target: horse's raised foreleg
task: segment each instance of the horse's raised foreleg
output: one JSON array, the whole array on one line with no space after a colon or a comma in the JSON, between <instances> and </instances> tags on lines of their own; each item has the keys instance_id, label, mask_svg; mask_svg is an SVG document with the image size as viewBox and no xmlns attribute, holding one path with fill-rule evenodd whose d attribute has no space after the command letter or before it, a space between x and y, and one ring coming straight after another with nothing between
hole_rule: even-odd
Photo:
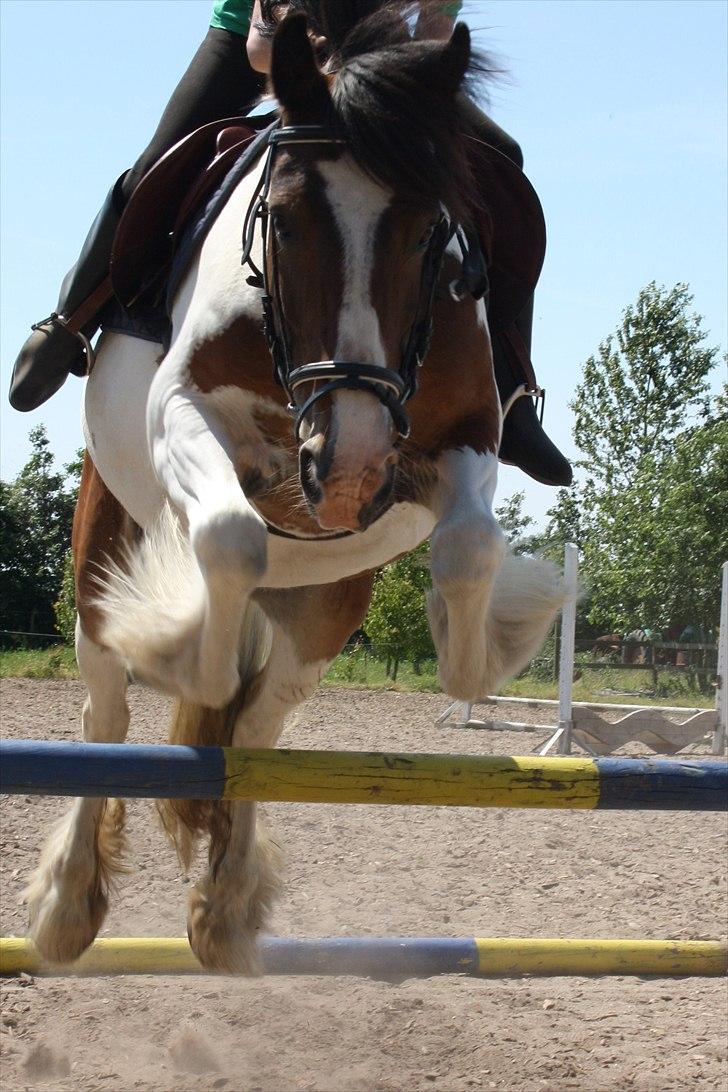
<instances>
[{"instance_id":1,"label":"horse's raised foreleg","mask_svg":"<svg viewBox=\"0 0 728 1092\"><path fill-rule=\"evenodd\" d=\"M487 660L486 616L495 575L505 553L505 541L493 514L491 505L497 482L497 458L491 453L478 454L469 448L444 452L438 461L438 484L432 501L438 520L431 537L431 571L433 587L428 597L428 610L431 629L438 655L440 681L446 692L457 698L472 700L489 691L481 689Z\"/></svg>"},{"instance_id":2,"label":"horse's raised foreleg","mask_svg":"<svg viewBox=\"0 0 728 1092\"><path fill-rule=\"evenodd\" d=\"M105 607L107 621L102 634L105 642L120 653L136 675L159 688L199 704L222 708L236 691L239 678L237 658L238 640L249 594L256 588L267 565L265 524L244 496L234 468L235 446L202 393L186 389L175 376L174 362L165 361L152 386L148 424L154 469L175 511L164 514L159 526L150 529L122 575L111 573Z\"/></svg>"},{"instance_id":3,"label":"horse's raised foreleg","mask_svg":"<svg viewBox=\"0 0 728 1092\"><path fill-rule=\"evenodd\" d=\"M311 695L330 664L364 616L371 592L372 577L368 574L330 585L257 593L256 598L272 622L274 643L267 665L250 690L249 697L236 719L232 743L242 747L271 747L277 742L287 713ZM279 887L280 853L256 815L255 802L225 803L228 824L216 824L211 837L209 871L190 893L188 927L191 944L199 959L210 968L250 974L259 972L257 942L260 931L264 928Z\"/></svg>"},{"instance_id":4,"label":"horse's raised foreleg","mask_svg":"<svg viewBox=\"0 0 728 1092\"><path fill-rule=\"evenodd\" d=\"M78 957L94 939L106 913L110 881L122 865L124 801L80 797L54 829L25 894L29 905L30 933L43 956L52 962L67 962ZM119 557L134 535L136 528L121 505L107 490L87 453L74 520L73 538L78 616L76 631L76 652L80 673L89 690L82 712L83 739L90 742L123 742L129 726L129 710L126 702L127 674L122 660L98 641L99 614L94 604L101 565L111 557Z\"/></svg>"},{"instance_id":5,"label":"horse's raised foreleg","mask_svg":"<svg viewBox=\"0 0 728 1092\"><path fill-rule=\"evenodd\" d=\"M466 449L444 452L438 463L439 480L432 501L438 520L431 538L431 567L433 587L428 599L430 625L438 654L440 679L444 689L455 698L474 701L494 691L503 680L518 671L535 654L563 600L563 589L556 567L540 559L505 556L505 541L491 508L498 473L495 455Z\"/></svg>"}]
</instances>

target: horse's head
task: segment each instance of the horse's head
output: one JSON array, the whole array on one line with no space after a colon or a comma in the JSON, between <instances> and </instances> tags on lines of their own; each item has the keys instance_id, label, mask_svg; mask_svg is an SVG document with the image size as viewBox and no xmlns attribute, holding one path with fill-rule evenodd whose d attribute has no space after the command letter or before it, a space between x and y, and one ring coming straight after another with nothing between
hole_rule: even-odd
<instances>
[{"instance_id":1,"label":"horse's head","mask_svg":"<svg viewBox=\"0 0 728 1092\"><path fill-rule=\"evenodd\" d=\"M273 42L272 85L282 108L282 126L273 137L259 211L263 213L268 333L278 373L297 413L301 486L320 527L364 530L391 504L399 441L409 430L404 404L416 388L416 372L427 350L433 297L445 245L463 208L463 180L469 178L455 99L471 59L468 28L459 25L448 44L397 41L380 47L361 30L359 43L350 35L347 48L321 70L309 40L305 17L293 15L282 22Z\"/></svg>"}]
</instances>

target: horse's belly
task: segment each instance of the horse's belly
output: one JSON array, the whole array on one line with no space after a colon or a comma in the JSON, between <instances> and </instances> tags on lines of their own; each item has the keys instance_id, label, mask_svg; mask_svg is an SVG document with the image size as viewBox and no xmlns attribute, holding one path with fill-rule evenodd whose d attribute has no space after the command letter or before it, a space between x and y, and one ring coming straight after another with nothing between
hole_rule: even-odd
<instances>
[{"instance_id":1,"label":"horse's belly","mask_svg":"<svg viewBox=\"0 0 728 1092\"><path fill-rule=\"evenodd\" d=\"M146 425L146 409L150 385L154 377L162 346L119 334L104 334L99 344L96 363L86 386L83 413L83 429L89 453L103 481L136 523L143 527L149 526L160 513L164 497L151 465Z\"/></svg>"},{"instance_id":2,"label":"horse's belly","mask_svg":"<svg viewBox=\"0 0 728 1092\"><path fill-rule=\"evenodd\" d=\"M419 544L431 533L435 520L434 514L422 506L410 503L403 503L394 506L366 531L339 539L327 540L292 540L268 534L268 568L260 586L274 588L330 583L382 565Z\"/></svg>"}]
</instances>

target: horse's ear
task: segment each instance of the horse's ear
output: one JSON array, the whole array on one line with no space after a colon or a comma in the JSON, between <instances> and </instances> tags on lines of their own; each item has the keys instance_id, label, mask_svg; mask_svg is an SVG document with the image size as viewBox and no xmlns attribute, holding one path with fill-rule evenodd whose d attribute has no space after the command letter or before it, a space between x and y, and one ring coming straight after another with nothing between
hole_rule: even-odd
<instances>
[{"instance_id":1,"label":"horse's ear","mask_svg":"<svg viewBox=\"0 0 728 1092\"><path fill-rule=\"evenodd\" d=\"M444 47L441 54L441 67L447 89L453 94L459 90L469 66L471 58L471 42L470 31L465 23L457 23L450 39Z\"/></svg>"},{"instance_id":2,"label":"horse's ear","mask_svg":"<svg viewBox=\"0 0 728 1092\"><path fill-rule=\"evenodd\" d=\"M271 81L273 92L284 111L299 120L318 114L330 104L327 81L319 69L308 33L308 26L305 13L294 13L282 20L277 29L273 41L272 50Z\"/></svg>"}]
</instances>

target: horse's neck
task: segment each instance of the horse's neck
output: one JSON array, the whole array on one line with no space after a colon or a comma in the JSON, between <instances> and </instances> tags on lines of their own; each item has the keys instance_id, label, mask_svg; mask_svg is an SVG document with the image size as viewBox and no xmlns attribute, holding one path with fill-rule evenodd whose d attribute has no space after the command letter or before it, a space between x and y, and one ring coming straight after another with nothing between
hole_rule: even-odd
<instances>
[{"instance_id":1,"label":"horse's neck","mask_svg":"<svg viewBox=\"0 0 728 1092\"><path fill-rule=\"evenodd\" d=\"M235 188L210 229L197 255L180 285L172 306L173 342L180 338L189 339L190 343L198 345L218 336L238 321L246 318L259 324L261 312L261 291L247 283L246 271L241 264L243 225L263 168L258 162ZM251 256L259 268L263 259L260 235L257 231Z\"/></svg>"}]
</instances>

